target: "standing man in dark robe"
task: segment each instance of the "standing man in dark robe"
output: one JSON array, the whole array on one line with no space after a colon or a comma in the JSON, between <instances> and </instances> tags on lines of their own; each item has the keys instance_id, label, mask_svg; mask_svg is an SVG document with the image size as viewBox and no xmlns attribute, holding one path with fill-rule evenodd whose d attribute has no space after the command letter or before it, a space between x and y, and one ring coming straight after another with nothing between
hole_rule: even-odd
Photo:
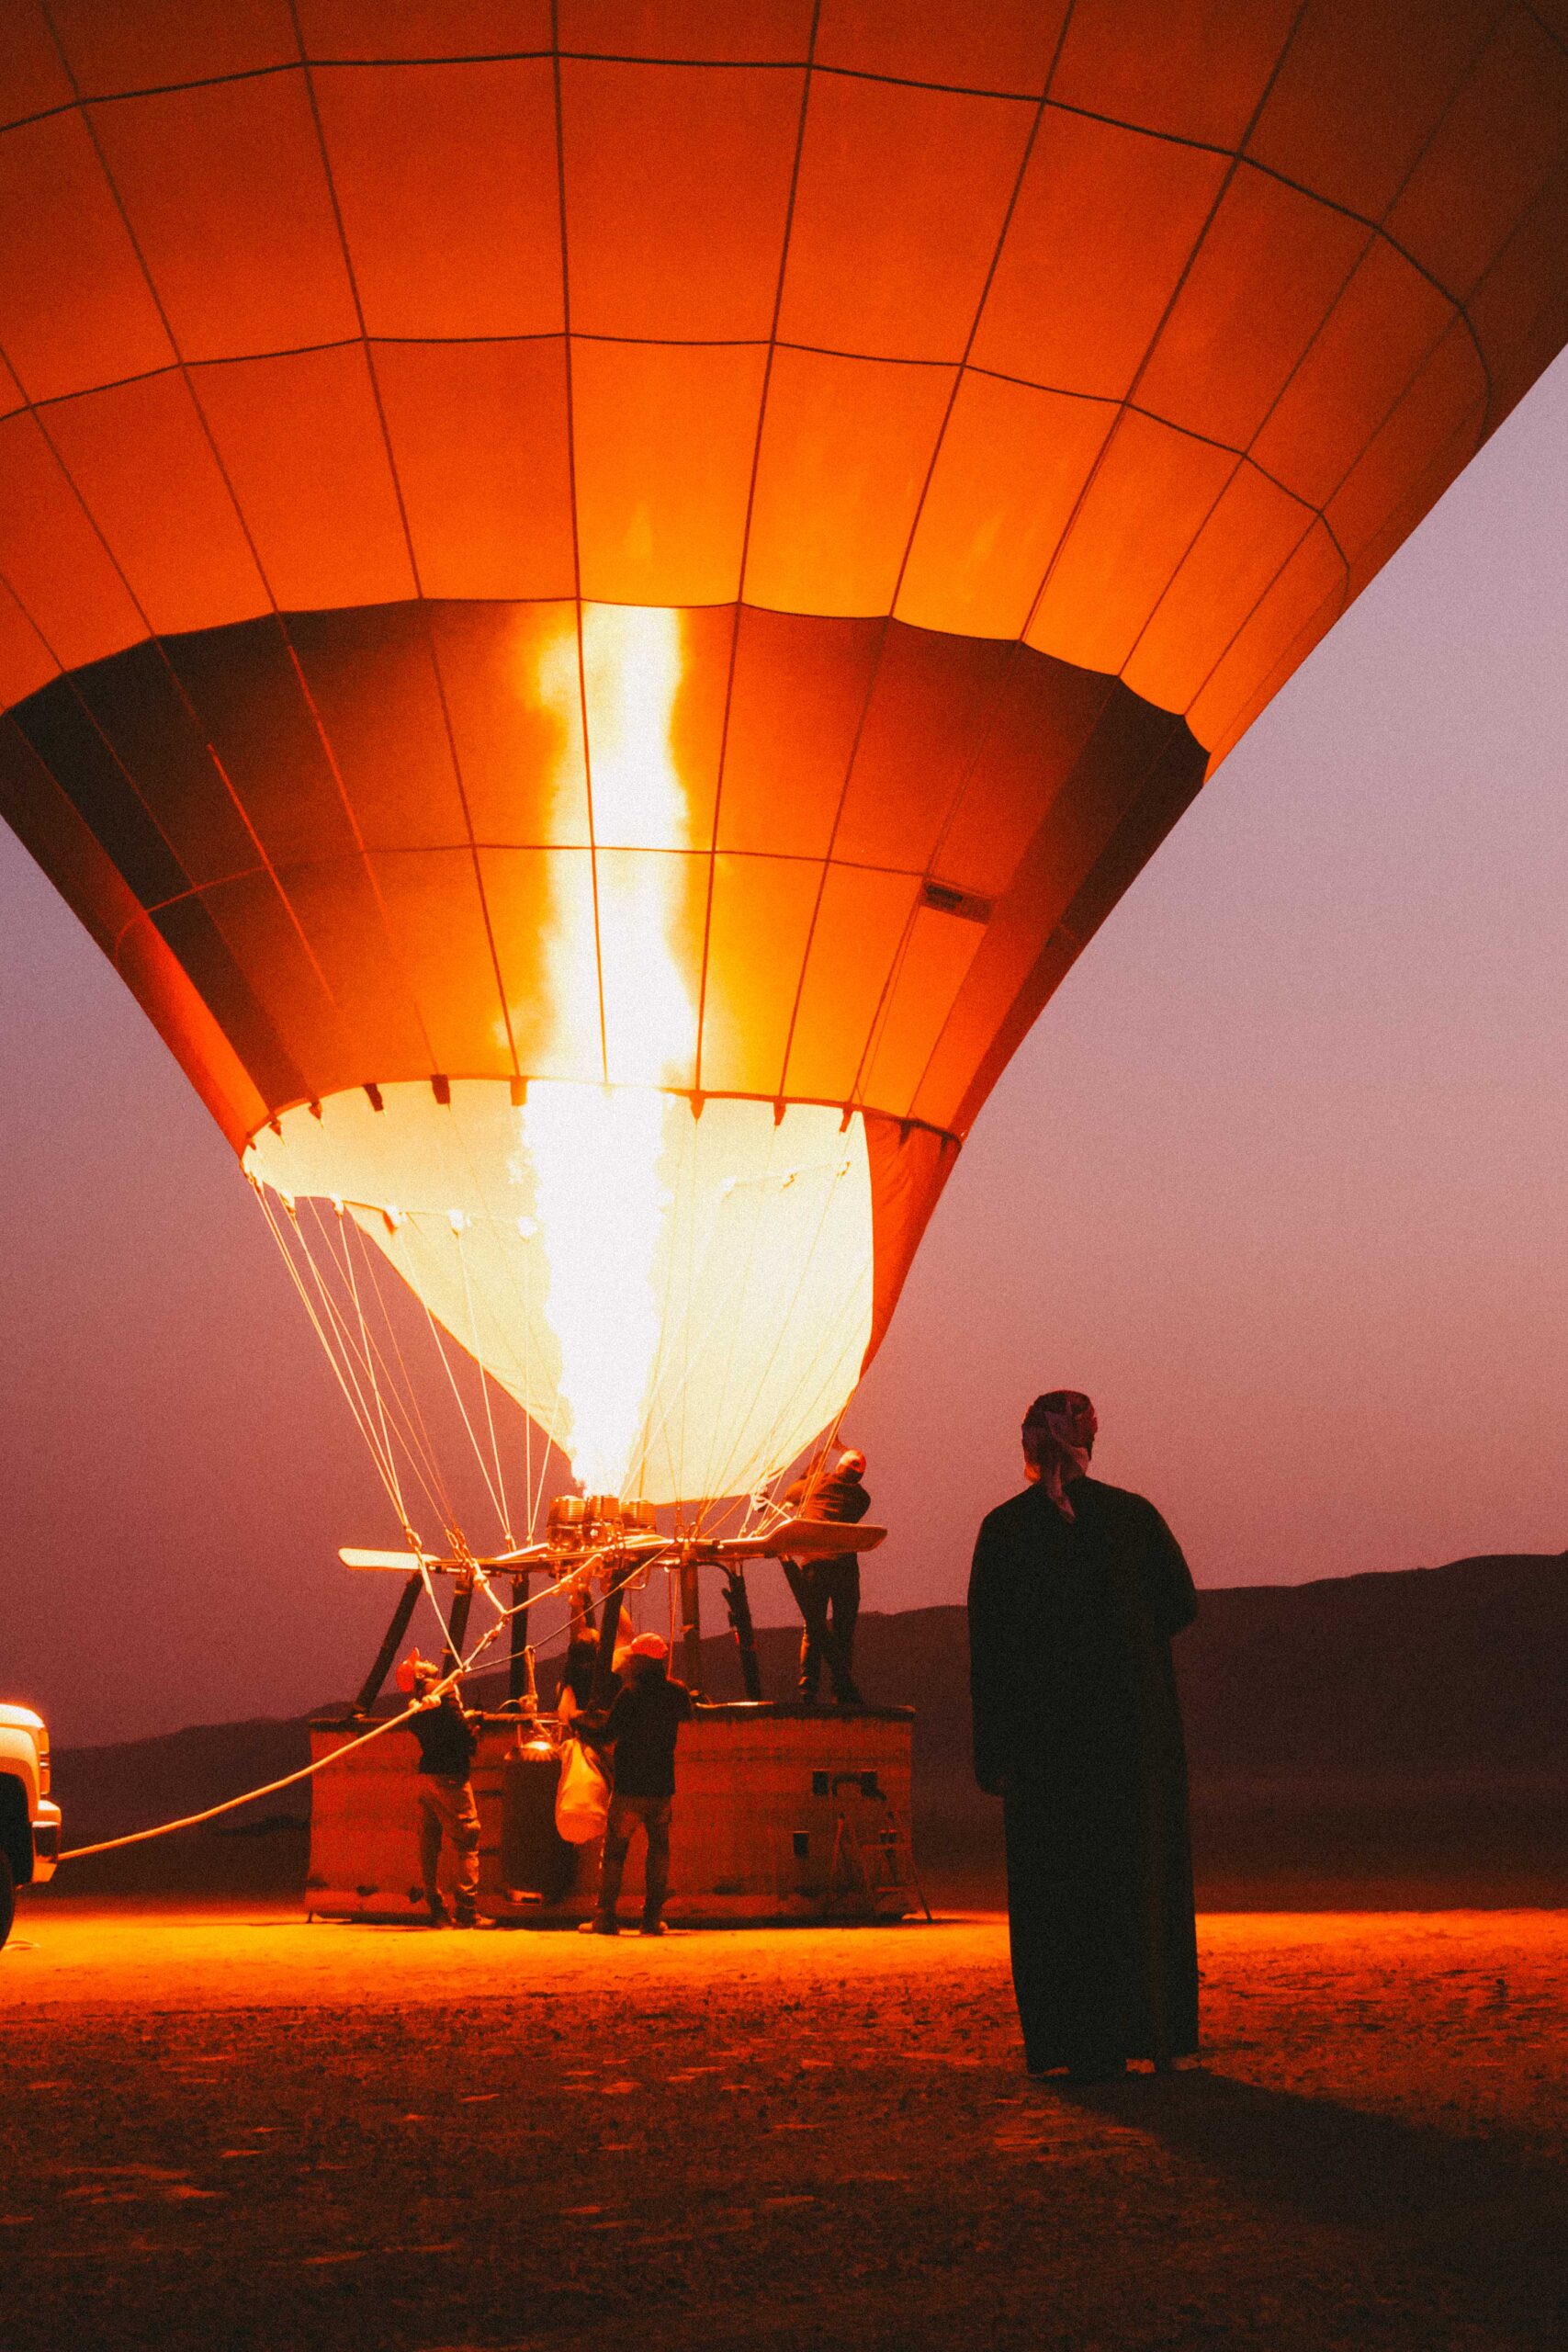
<instances>
[{"instance_id":1,"label":"standing man in dark robe","mask_svg":"<svg viewBox=\"0 0 1568 2352\"><path fill-rule=\"evenodd\" d=\"M803 1703L816 1702L822 1665L826 1664L835 1699L841 1705L863 1706L864 1702L853 1678L853 1648L861 1599L859 1555L847 1553L798 1562L785 1558L781 1564L804 1621L797 1694ZM857 1449L843 1451L830 1472L824 1460L785 1491L783 1500L799 1517L844 1524L859 1524L870 1509L870 1496L863 1483L867 1457Z\"/></svg>"},{"instance_id":2,"label":"standing man in dark robe","mask_svg":"<svg viewBox=\"0 0 1568 2352\"><path fill-rule=\"evenodd\" d=\"M969 1595L975 1764L980 1788L1003 1798L1012 1970L1030 2074L1066 2067L1075 2080L1108 2080L1136 2058L1161 2065L1197 2048L1197 1967L1184 1742L1168 1641L1197 1614L1192 1577L1173 1535L1149 1501L1087 1476L1098 1422L1088 1396L1060 1389L1037 1398L1022 1425L1027 1488L985 1519L976 1549Z\"/></svg>"}]
</instances>

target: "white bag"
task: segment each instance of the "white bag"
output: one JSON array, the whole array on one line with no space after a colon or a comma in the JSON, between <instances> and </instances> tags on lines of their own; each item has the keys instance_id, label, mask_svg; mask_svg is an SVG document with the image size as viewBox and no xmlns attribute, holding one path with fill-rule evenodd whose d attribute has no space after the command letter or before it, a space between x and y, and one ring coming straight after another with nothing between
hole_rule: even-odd
<instances>
[{"instance_id":1,"label":"white bag","mask_svg":"<svg viewBox=\"0 0 1568 2352\"><path fill-rule=\"evenodd\" d=\"M610 1801L609 1784L604 1770L595 1756L580 1740L569 1739L565 1746L556 1799L555 1816L559 1836L573 1845L586 1845L603 1835L605 1828Z\"/></svg>"}]
</instances>

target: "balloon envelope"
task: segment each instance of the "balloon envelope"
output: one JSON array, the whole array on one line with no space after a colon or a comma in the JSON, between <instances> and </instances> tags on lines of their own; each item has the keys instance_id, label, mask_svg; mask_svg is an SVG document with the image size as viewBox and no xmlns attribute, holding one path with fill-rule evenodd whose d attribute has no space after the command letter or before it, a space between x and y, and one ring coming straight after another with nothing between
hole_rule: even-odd
<instances>
[{"instance_id":1,"label":"balloon envelope","mask_svg":"<svg viewBox=\"0 0 1568 2352\"><path fill-rule=\"evenodd\" d=\"M344 0L179 12L133 0L107 13L17 8L0 126L0 807L123 974L260 1183L340 1200L448 1328L601 1482L660 1496L744 1489L832 1418L879 1340L941 1185L988 1090L1052 989L1214 764L1555 354L1568 324L1568 62L1532 13L1081 0L1075 9L568 0L508 11L503 56L481 10L400 11Z\"/></svg>"}]
</instances>

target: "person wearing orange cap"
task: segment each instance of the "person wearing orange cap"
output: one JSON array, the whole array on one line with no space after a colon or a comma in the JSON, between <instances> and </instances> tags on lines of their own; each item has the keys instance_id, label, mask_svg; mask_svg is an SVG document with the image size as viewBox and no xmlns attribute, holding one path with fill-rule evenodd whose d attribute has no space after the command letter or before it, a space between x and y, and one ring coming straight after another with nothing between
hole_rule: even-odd
<instances>
[{"instance_id":1,"label":"person wearing orange cap","mask_svg":"<svg viewBox=\"0 0 1568 2352\"><path fill-rule=\"evenodd\" d=\"M668 1645L658 1634L641 1634L630 1643L626 1660L626 1679L601 1726L580 1713L572 1725L586 1740L613 1752L613 1791L605 1833L596 1915L581 1930L608 1936L618 1934L617 1906L630 1841L639 1826L647 1840L641 1933L651 1938L665 1934L661 1914L668 1891L671 1830L675 1790L675 1751L681 1725L693 1716L693 1701L686 1686L668 1674Z\"/></svg>"},{"instance_id":2,"label":"person wearing orange cap","mask_svg":"<svg viewBox=\"0 0 1568 2352\"><path fill-rule=\"evenodd\" d=\"M817 1700L821 1668L825 1662L837 1702L856 1707L864 1703L853 1677L853 1648L861 1599L859 1555L848 1553L800 1562L785 1558L781 1564L803 1619L798 1686L799 1701L812 1705ZM856 1448L843 1451L830 1470L825 1456L786 1490L782 1501L803 1519L857 1524L870 1510L870 1496L863 1483L867 1457Z\"/></svg>"},{"instance_id":3,"label":"person wearing orange cap","mask_svg":"<svg viewBox=\"0 0 1568 2352\"><path fill-rule=\"evenodd\" d=\"M420 1747L419 1780L420 1849L425 1897L432 1927L472 1929L479 1925L477 1905L480 1826L469 1774L477 1741L454 1686L438 1694L442 1668L413 1652L400 1664L396 1678L400 1690L414 1699L417 1710L408 1724ZM450 1844L456 1858L454 1905L449 1909L439 1884L443 1844Z\"/></svg>"},{"instance_id":4,"label":"person wearing orange cap","mask_svg":"<svg viewBox=\"0 0 1568 2352\"><path fill-rule=\"evenodd\" d=\"M1077 2080L1106 2080L1141 2058L1161 2066L1198 2047L1198 1986L1185 1753L1169 1639L1198 1613L1189 1566L1163 1518L1147 1499L1088 1476L1099 1422L1089 1398L1064 1388L1038 1397L1022 1425L1026 1489L987 1517L979 1532L969 1590L975 1769L981 1790L1003 1799L1012 1970L1029 2073L1066 2068Z\"/></svg>"}]
</instances>

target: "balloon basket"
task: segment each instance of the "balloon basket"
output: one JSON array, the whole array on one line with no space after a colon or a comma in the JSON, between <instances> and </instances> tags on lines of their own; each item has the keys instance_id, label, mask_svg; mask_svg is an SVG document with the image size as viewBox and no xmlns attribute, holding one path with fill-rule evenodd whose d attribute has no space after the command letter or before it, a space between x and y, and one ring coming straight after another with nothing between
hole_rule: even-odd
<instances>
[{"instance_id":1,"label":"balloon basket","mask_svg":"<svg viewBox=\"0 0 1568 2352\"><path fill-rule=\"evenodd\" d=\"M908 1839L912 1710L808 1706L761 1702L700 1705L680 1738L666 1919L691 1926L899 1920L924 1907ZM554 1765L538 1738L536 1719L510 1711L480 1716L472 1780L481 1824L479 1912L501 1924L534 1928L570 1927L592 1914L598 1885L600 1844L568 1848L553 1830ZM416 1749L411 1733L394 1731L314 1779L307 1907L311 1917L412 1922L425 1916L418 1839ZM366 1718L320 1719L310 1726L313 1761L345 1745L366 1728ZM642 1839L632 1846L621 1898L622 1923L635 1924L641 1899Z\"/></svg>"}]
</instances>

